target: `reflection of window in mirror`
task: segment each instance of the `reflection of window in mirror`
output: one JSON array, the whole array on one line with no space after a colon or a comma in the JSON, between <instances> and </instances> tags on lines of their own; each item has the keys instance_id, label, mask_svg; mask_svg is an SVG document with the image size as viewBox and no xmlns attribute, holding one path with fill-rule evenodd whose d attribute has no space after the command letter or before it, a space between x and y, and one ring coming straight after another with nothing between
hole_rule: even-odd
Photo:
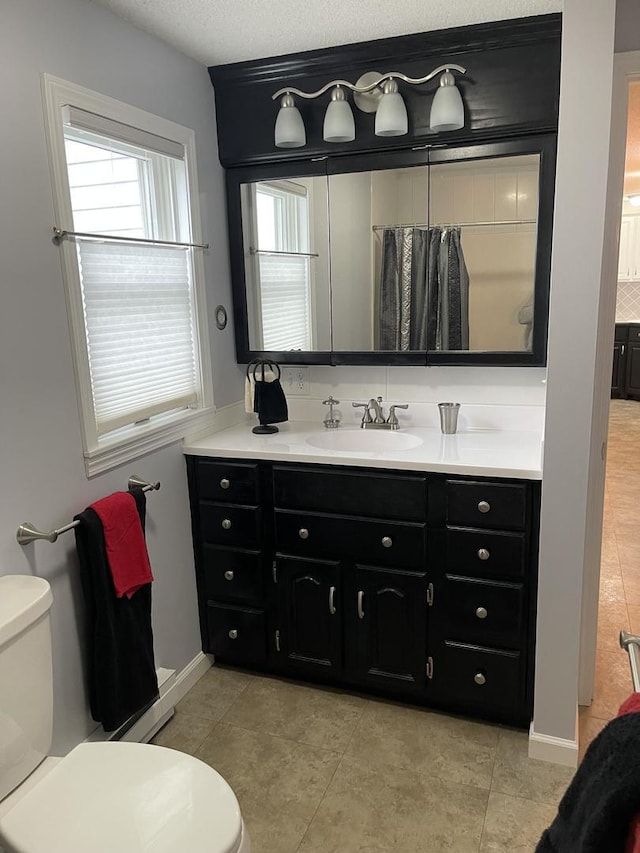
<instances>
[{"instance_id":1,"label":"reflection of window in mirror","mask_svg":"<svg viewBox=\"0 0 640 853\"><path fill-rule=\"evenodd\" d=\"M313 350L312 299L312 282L309 228L309 201L307 188L293 181L259 182L253 185L255 239L253 249L257 269L256 282L259 293L261 328L261 341L259 349L278 351L291 350Z\"/></svg>"}]
</instances>

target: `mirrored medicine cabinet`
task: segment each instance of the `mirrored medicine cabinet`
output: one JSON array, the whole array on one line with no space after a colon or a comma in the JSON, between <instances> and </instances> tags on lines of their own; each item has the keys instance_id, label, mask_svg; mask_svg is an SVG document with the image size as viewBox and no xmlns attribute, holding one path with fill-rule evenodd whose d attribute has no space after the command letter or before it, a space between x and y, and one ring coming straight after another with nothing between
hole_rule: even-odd
<instances>
[{"instance_id":1,"label":"mirrored medicine cabinet","mask_svg":"<svg viewBox=\"0 0 640 853\"><path fill-rule=\"evenodd\" d=\"M284 363L317 364L455 364L542 365L545 361L555 154L555 137L544 135L459 148L437 148L339 157L303 162L232 169L227 172L228 203L237 355L240 363L266 355Z\"/></svg>"}]
</instances>

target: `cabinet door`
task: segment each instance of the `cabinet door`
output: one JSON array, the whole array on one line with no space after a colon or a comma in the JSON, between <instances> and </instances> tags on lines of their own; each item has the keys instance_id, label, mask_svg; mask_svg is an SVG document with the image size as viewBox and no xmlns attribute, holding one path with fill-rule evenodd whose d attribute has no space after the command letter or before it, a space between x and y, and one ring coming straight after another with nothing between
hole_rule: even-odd
<instances>
[{"instance_id":1,"label":"cabinet door","mask_svg":"<svg viewBox=\"0 0 640 853\"><path fill-rule=\"evenodd\" d=\"M635 399L640 399L640 339L637 341L631 338L631 330L640 329L640 327L631 327L627 353L626 374L626 396Z\"/></svg>"},{"instance_id":2,"label":"cabinet door","mask_svg":"<svg viewBox=\"0 0 640 853\"><path fill-rule=\"evenodd\" d=\"M279 592L279 634L280 654L284 665L302 672L336 675L342 668L341 600L338 592L340 563L335 562L278 556L276 560L276 573Z\"/></svg>"},{"instance_id":3,"label":"cabinet door","mask_svg":"<svg viewBox=\"0 0 640 853\"><path fill-rule=\"evenodd\" d=\"M346 625L345 648L349 657L349 678L403 693L424 691L426 680L426 580L424 573L418 574L397 570L356 566L351 583L344 587L352 601L345 603L350 612Z\"/></svg>"},{"instance_id":4,"label":"cabinet door","mask_svg":"<svg viewBox=\"0 0 640 853\"><path fill-rule=\"evenodd\" d=\"M620 230L619 250L618 279L628 280L632 277L634 237L636 233L634 225L635 216L622 216Z\"/></svg>"}]
</instances>

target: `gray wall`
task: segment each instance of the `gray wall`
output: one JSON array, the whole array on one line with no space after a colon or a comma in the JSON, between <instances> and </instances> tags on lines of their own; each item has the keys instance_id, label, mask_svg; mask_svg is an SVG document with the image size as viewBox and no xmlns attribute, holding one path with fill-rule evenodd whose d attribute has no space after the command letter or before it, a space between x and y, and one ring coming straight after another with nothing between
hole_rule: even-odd
<instances>
[{"instance_id":1,"label":"gray wall","mask_svg":"<svg viewBox=\"0 0 640 853\"><path fill-rule=\"evenodd\" d=\"M623 52L636 50L640 49L640 3L636 0L617 0L616 11L615 52Z\"/></svg>"},{"instance_id":2,"label":"gray wall","mask_svg":"<svg viewBox=\"0 0 640 853\"><path fill-rule=\"evenodd\" d=\"M21 549L14 540L17 524L27 519L46 529L64 523L95 498L125 487L130 472L162 481L162 490L149 496L148 545L156 580L153 589L153 616L157 664L180 669L200 650L184 459L178 443L89 481L84 471L59 252L49 237L54 222L39 74L45 71L195 129L204 233L213 248L205 257L209 314L219 301L231 308L222 171L217 161L213 93L205 68L86 0L23 0L4 4L0 43L4 74L0 142L0 573L34 573L52 582L55 697L54 752L63 753L84 738L94 726L87 712L83 673L83 609L72 532L53 544L38 542ZM232 403L241 397L241 374L234 361L232 331L218 332L210 322L216 406Z\"/></svg>"}]
</instances>

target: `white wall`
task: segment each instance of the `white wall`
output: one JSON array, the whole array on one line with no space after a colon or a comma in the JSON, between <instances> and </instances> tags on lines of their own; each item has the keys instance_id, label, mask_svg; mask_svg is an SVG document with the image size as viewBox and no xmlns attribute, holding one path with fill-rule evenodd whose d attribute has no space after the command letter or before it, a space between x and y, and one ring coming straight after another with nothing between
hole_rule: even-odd
<instances>
[{"instance_id":1,"label":"white wall","mask_svg":"<svg viewBox=\"0 0 640 853\"><path fill-rule=\"evenodd\" d=\"M54 218L43 122L40 74L45 71L193 128L196 134L204 238L213 245L205 260L209 311L219 302L230 308L230 298L222 170L217 159L213 93L205 68L87 0L23 0L3 5L0 47L4 77L2 92L0 250L0 573L33 573L51 580L54 595L53 616L55 699L54 749L61 754L84 738L94 725L88 716L83 673L83 608L72 532L53 544L38 542L21 549L14 539L18 524L27 519L46 529L67 522L93 499L125 486L130 472L163 482L161 491L148 497L148 544L156 580L153 589L153 617L157 664L180 669L200 650L184 458L179 443L90 481L85 477L58 247L50 241ZM218 332L210 322L216 406L241 398L241 373L234 362L232 331Z\"/></svg>"},{"instance_id":2,"label":"white wall","mask_svg":"<svg viewBox=\"0 0 640 853\"><path fill-rule=\"evenodd\" d=\"M588 505L589 486L603 478L604 462L592 451L599 439L592 429L597 343L610 128L615 0L586 4L578 0L564 0L562 67L548 356L548 373L541 528L534 723L534 738L541 744L553 737L569 744L575 740L582 591L590 523L599 524L596 504Z\"/></svg>"}]
</instances>

